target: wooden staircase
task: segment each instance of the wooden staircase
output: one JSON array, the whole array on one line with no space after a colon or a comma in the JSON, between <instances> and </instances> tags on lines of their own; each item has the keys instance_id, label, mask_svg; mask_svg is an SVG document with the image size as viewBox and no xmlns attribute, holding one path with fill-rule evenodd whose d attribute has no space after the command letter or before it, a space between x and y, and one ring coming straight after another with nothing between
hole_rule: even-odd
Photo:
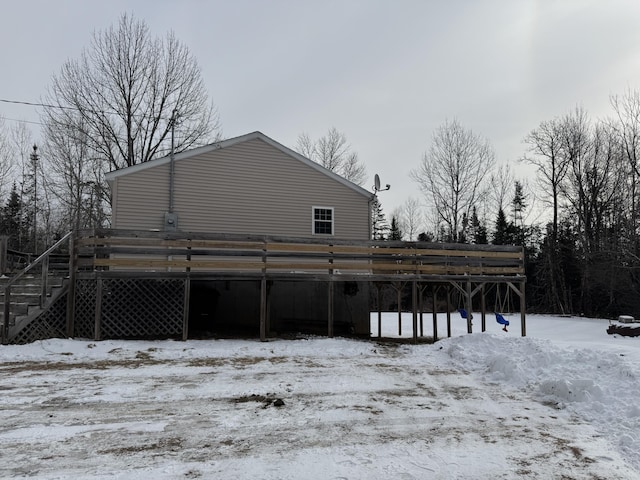
<instances>
[{"instance_id":1,"label":"wooden staircase","mask_svg":"<svg viewBox=\"0 0 640 480\"><path fill-rule=\"evenodd\" d=\"M9 337L13 337L16 333L38 317L53 300L57 298L64 288L65 277L55 274L49 274L43 296L41 275L25 275L11 285L9 325ZM0 325L4 325L5 287L12 277L4 276L0 278Z\"/></svg>"},{"instance_id":2,"label":"wooden staircase","mask_svg":"<svg viewBox=\"0 0 640 480\"><path fill-rule=\"evenodd\" d=\"M50 270L50 261L53 252L68 241L71 236L71 231L59 241L22 270L13 274L5 274L0 277L0 328L2 344L7 344L19 335L21 331L40 318L55 301L66 292L68 286L65 280L69 276L68 263L66 268L61 269L57 266Z\"/></svg>"}]
</instances>

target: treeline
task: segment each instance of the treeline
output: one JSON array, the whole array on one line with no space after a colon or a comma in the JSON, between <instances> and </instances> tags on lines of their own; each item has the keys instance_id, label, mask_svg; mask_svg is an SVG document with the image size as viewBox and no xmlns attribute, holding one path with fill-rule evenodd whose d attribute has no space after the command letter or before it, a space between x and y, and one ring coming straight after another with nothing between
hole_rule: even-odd
<instances>
[{"instance_id":1,"label":"treeline","mask_svg":"<svg viewBox=\"0 0 640 480\"><path fill-rule=\"evenodd\" d=\"M391 228L382 220L383 237L446 242L523 245L526 256L528 311L612 317L623 313L640 316L640 122L640 92L629 91L624 95L611 97L612 117L604 119L593 119L580 107L562 116L542 122L524 138L525 152L518 162L535 169L535 179L516 179L509 167L496 169L492 150L486 141L466 130L457 122L446 123L437 131L420 167L412 172L412 176L420 185L427 201L427 206L417 210L414 199L392 214ZM417 225L425 228L418 233Z\"/></svg>"}]
</instances>

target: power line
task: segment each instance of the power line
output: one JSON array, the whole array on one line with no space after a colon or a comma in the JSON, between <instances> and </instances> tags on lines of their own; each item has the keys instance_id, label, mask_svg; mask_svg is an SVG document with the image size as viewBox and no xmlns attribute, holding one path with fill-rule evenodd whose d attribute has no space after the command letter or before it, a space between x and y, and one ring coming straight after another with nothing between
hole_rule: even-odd
<instances>
[{"instance_id":1,"label":"power line","mask_svg":"<svg viewBox=\"0 0 640 480\"><path fill-rule=\"evenodd\" d=\"M120 112L106 110L100 111L86 108L82 109L77 107L57 105L35 102L31 102L25 101L4 99L0 98L0 103L4 103L37 107L51 108L64 110L68 110L82 113L85 112L89 112L102 115L108 114L115 115L120 115ZM152 115L132 115L138 119L155 120L156 117ZM168 121L172 121L170 117ZM28 122L31 123L38 123L36 122Z\"/></svg>"},{"instance_id":2,"label":"power line","mask_svg":"<svg viewBox=\"0 0 640 480\"><path fill-rule=\"evenodd\" d=\"M0 99L0 102L5 103L24 105L39 107L57 108L61 109L65 109L78 111L80 110L74 107L70 107L48 104L41 103L22 101L16 100Z\"/></svg>"},{"instance_id":3,"label":"power line","mask_svg":"<svg viewBox=\"0 0 640 480\"><path fill-rule=\"evenodd\" d=\"M18 119L13 118L5 117L0 116L0 119L3 120L13 121L23 123L38 125L42 126L46 125L41 122Z\"/></svg>"}]
</instances>

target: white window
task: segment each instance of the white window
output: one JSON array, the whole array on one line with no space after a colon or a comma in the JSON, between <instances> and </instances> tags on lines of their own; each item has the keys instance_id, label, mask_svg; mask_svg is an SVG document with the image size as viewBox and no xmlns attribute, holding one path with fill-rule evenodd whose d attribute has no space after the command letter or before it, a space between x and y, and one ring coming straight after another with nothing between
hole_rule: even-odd
<instances>
[{"instance_id":1,"label":"white window","mask_svg":"<svg viewBox=\"0 0 640 480\"><path fill-rule=\"evenodd\" d=\"M334 209L331 207L312 207L313 217L313 226L312 233L316 235L334 235Z\"/></svg>"}]
</instances>

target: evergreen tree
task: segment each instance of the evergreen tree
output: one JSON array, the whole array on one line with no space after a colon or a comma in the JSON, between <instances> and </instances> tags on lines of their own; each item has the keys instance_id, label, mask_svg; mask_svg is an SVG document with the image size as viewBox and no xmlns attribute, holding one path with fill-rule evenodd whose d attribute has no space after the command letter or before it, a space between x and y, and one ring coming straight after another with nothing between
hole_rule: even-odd
<instances>
[{"instance_id":1,"label":"evergreen tree","mask_svg":"<svg viewBox=\"0 0 640 480\"><path fill-rule=\"evenodd\" d=\"M461 228L457 236L457 243L469 243L467 235L469 228L469 218L466 212L462 214Z\"/></svg>"},{"instance_id":2,"label":"evergreen tree","mask_svg":"<svg viewBox=\"0 0 640 480\"><path fill-rule=\"evenodd\" d=\"M515 180L515 190L512 202L513 210L513 220L514 240L516 244L525 246L525 230L523 214L527 206L526 202L526 198L523 190L523 186L521 182Z\"/></svg>"},{"instance_id":3,"label":"evergreen tree","mask_svg":"<svg viewBox=\"0 0 640 480\"><path fill-rule=\"evenodd\" d=\"M372 227L372 240L385 240L387 234L389 230L389 225L387 224L385 216L382 210L381 204L376 195L372 202L372 209L371 211L372 219L371 223Z\"/></svg>"},{"instance_id":4,"label":"evergreen tree","mask_svg":"<svg viewBox=\"0 0 640 480\"><path fill-rule=\"evenodd\" d=\"M389 240L392 240L397 241L402 240L403 234L403 233L400 227L396 216L394 215L392 218L389 236L388 237Z\"/></svg>"},{"instance_id":5,"label":"evergreen tree","mask_svg":"<svg viewBox=\"0 0 640 480\"><path fill-rule=\"evenodd\" d=\"M8 199L5 205L2 209L0 220L0 233L9 237L8 244L9 248L17 250L21 250L23 245L24 238L26 237L28 232L23 232L23 220L22 222L23 207L16 184L14 183Z\"/></svg>"},{"instance_id":6,"label":"evergreen tree","mask_svg":"<svg viewBox=\"0 0 640 480\"><path fill-rule=\"evenodd\" d=\"M434 240L434 238L432 234L425 232L420 232L422 233L418 234L417 239L420 242L433 242Z\"/></svg>"},{"instance_id":7,"label":"evergreen tree","mask_svg":"<svg viewBox=\"0 0 640 480\"><path fill-rule=\"evenodd\" d=\"M480 221L477 215L477 211L475 205L472 210L471 224L470 229L471 235L471 240L473 244L488 244L487 229L485 225Z\"/></svg>"},{"instance_id":8,"label":"evergreen tree","mask_svg":"<svg viewBox=\"0 0 640 480\"><path fill-rule=\"evenodd\" d=\"M499 209L496 220L494 234L492 243L495 245L508 245L512 243L511 233L511 229L509 224L507 221L506 216L503 209Z\"/></svg>"}]
</instances>

